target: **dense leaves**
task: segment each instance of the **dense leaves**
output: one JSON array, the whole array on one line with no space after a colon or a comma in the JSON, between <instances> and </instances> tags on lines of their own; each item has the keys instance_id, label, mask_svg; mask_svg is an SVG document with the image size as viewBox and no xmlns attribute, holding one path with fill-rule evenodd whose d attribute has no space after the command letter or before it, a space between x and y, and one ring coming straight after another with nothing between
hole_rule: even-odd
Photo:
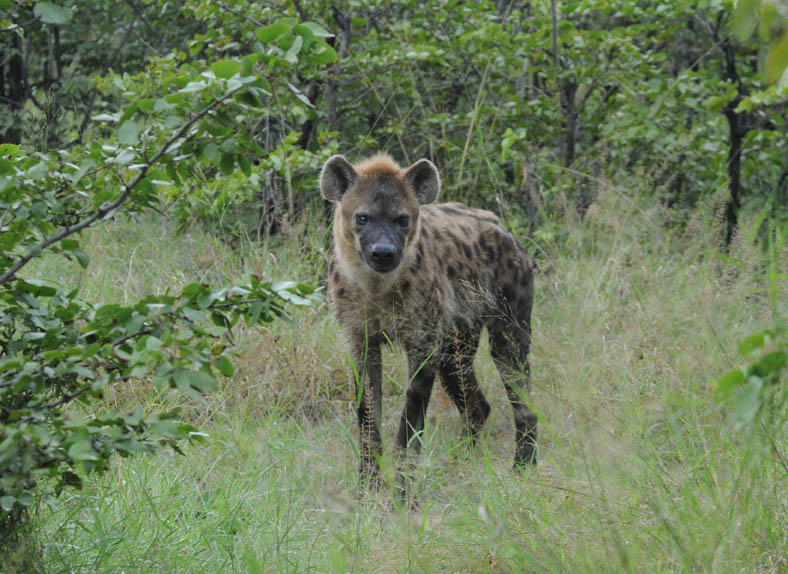
<instances>
[{"instance_id":1,"label":"dense leaves","mask_svg":"<svg viewBox=\"0 0 788 574\"><path fill-rule=\"evenodd\" d=\"M739 349L741 356L750 360L751 364L728 371L716 382L715 397L719 402L735 397L733 405L733 414L738 423L747 424L767 419L773 414L773 409L783 409L786 391L786 375L788 371L788 328L783 324L778 324L775 328L755 333L740 342Z\"/></svg>"}]
</instances>

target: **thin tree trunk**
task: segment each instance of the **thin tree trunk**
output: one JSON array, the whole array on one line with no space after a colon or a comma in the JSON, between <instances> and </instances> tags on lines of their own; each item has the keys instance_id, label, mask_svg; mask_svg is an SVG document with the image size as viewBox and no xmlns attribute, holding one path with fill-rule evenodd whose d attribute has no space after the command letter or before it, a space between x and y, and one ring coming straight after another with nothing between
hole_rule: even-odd
<instances>
[{"instance_id":1,"label":"thin tree trunk","mask_svg":"<svg viewBox=\"0 0 788 574\"><path fill-rule=\"evenodd\" d=\"M728 122L729 130L728 173L728 183L729 197L725 207L725 224L724 241L725 247L729 246L738 223L738 212L741 206L741 165L742 143L747 131L741 128L740 115L732 110L735 106L729 104L726 108L724 113ZM740 98L736 98L737 105Z\"/></svg>"},{"instance_id":2,"label":"thin tree trunk","mask_svg":"<svg viewBox=\"0 0 788 574\"><path fill-rule=\"evenodd\" d=\"M728 176L728 185L729 195L725 208L725 219L724 244L726 248L730 245L738 223L738 212L741 206L742 187L741 182L741 166L742 144L748 130L743 121L743 114L735 111L741 101L746 94L745 90L736 68L736 59L735 48L730 38L726 36L718 41L724 57L726 80L736 85L737 91L736 97L724 107L723 112L729 125ZM718 15L715 37L719 38L718 32L720 28L721 19Z\"/></svg>"}]
</instances>

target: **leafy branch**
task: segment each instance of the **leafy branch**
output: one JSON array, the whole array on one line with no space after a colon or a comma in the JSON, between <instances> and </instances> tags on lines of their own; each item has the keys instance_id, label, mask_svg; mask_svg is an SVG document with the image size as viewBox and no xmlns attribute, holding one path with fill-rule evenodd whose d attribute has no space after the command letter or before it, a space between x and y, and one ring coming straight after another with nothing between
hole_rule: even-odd
<instances>
[{"instance_id":1,"label":"leafy branch","mask_svg":"<svg viewBox=\"0 0 788 574\"><path fill-rule=\"evenodd\" d=\"M67 227L46 239L39 245L39 249L19 258L9 269L0 276L0 285L13 278L17 272L34 258L35 254L59 241L88 227L96 221L104 217L115 210L127 200L132 192L144 178L149 170L169 149L179 139L196 123L214 108L238 92L243 86L230 90L220 98L215 99L198 113L187 120L159 149L141 168L137 175L129 184L124 186L122 192L114 201L103 204L90 216L73 225Z\"/></svg>"}]
</instances>

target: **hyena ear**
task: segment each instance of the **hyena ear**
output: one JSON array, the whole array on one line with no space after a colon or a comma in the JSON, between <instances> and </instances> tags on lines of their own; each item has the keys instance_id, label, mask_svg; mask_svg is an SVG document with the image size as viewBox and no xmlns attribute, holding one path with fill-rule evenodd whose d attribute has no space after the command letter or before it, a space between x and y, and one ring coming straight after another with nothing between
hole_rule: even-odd
<instances>
[{"instance_id":1,"label":"hyena ear","mask_svg":"<svg viewBox=\"0 0 788 574\"><path fill-rule=\"evenodd\" d=\"M423 159L415 163L406 170L404 176L405 181L411 186L420 204L428 204L433 202L436 198L440 190L440 177L437 169L431 161Z\"/></svg>"},{"instance_id":2,"label":"hyena ear","mask_svg":"<svg viewBox=\"0 0 788 574\"><path fill-rule=\"evenodd\" d=\"M357 179L358 177L357 173L353 167L346 158L340 155L334 155L327 160L322 169L320 177L320 187L323 197L329 201L338 202Z\"/></svg>"}]
</instances>

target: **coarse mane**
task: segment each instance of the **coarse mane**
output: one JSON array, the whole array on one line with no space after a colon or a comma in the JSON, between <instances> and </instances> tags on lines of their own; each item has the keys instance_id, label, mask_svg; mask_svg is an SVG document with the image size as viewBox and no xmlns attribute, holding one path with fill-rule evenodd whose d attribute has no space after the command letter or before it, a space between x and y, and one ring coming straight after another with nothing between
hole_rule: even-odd
<instances>
[{"instance_id":1,"label":"coarse mane","mask_svg":"<svg viewBox=\"0 0 788 574\"><path fill-rule=\"evenodd\" d=\"M382 174L399 175L402 169L396 161L388 154L384 153L380 153L372 156L354 165L357 172L361 177L368 177Z\"/></svg>"}]
</instances>

